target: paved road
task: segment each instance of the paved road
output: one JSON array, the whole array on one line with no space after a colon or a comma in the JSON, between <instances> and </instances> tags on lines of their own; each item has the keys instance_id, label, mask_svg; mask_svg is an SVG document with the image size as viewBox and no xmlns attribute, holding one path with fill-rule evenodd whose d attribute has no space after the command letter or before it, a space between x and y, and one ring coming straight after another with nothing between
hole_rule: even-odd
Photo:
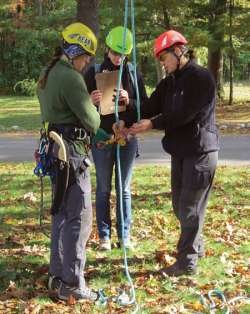
<instances>
[{"instance_id":1,"label":"paved road","mask_svg":"<svg viewBox=\"0 0 250 314\"><path fill-rule=\"evenodd\" d=\"M219 154L219 163L222 165L250 165L250 136L223 136L221 139L221 150ZM33 137L0 137L0 162L12 162L33 161L33 153L34 149L37 145L37 140ZM140 140L140 158L136 159L138 164L147 163L169 163L171 157L163 151L160 141L161 137L160 135L152 135L154 136L145 137Z\"/></svg>"}]
</instances>

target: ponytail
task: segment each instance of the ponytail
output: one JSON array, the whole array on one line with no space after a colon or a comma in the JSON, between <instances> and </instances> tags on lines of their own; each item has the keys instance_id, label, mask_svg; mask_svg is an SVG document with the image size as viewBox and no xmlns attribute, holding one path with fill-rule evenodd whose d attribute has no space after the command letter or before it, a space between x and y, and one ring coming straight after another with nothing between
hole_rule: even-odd
<instances>
[{"instance_id":1,"label":"ponytail","mask_svg":"<svg viewBox=\"0 0 250 314\"><path fill-rule=\"evenodd\" d=\"M58 46L58 47L55 48L54 54L52 59L48 65L43 76L39 79L38 84L38 86L42 89L44 89L46 85L47 79L50 71L59 60L61 57L63 53L62 50L62 48Z\"/></svg>"},{"instance_id":2,"label":"ponytail","mask_svg":"<svg viewBox=\"0 0 250 314\"><path fill-rule=\"evenodd\" d=\"M185 53L185 57L186 56L191 60L195 59L196 57L196 55L193 49L187 49L189 50Z\"/></svg>"}]
</instances>

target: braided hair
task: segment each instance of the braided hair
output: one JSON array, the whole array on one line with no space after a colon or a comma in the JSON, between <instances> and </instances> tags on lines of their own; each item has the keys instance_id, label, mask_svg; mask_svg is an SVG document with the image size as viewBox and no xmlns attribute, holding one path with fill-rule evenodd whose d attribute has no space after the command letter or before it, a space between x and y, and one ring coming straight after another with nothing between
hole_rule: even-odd
<instances>
[{"instance_id":1,"label":"braided hair","mask_svg":"<svg viewBox=\"0 0 250 314\"><path fill-rule=\"evenodd\" d=\"M52 59L47 66L45 72L43 76L39 78L38 85L41 89L44 89L46 85L47 80L49 73L54 66L59 60L61 57L63 53L62 48L59 46L55 48L54 54Z\"/></svg>"}]
</instances>

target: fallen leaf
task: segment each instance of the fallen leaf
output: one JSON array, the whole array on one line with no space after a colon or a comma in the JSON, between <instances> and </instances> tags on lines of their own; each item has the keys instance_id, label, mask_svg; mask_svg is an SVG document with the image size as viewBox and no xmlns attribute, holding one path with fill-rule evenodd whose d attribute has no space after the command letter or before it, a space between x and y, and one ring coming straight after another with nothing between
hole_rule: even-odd
<instances>
[{"instance_id":1,"label":"fallen leaf","mask_svg":"<svg viewBox=\"0 0 250 314\"><path fill-rule=\"evenodd\" d=\"M74 305L76 304L76 300L73 295L70 295L67 301L67 305L71 305L69 306Z\"/></svg>"}]
</instances>

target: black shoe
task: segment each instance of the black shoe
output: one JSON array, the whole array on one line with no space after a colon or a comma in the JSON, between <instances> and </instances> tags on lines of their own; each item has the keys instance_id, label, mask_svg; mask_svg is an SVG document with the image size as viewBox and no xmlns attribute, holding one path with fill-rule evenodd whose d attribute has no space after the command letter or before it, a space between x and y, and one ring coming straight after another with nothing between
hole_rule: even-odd
<instances>
[{"instance_id":1,"label":"black shoe","mask_svg":"<svg viewBox=\"0 0 250 314\"><path fill-rule=\"evenodd\" d=\"M168 267L161 269L160 271L163 276L170 276L170 277L174 276L189 275L193 275L197 273L197 270L198 269L189 267L181 268L177 262L174 263L174 264Z\"/></svg>"},{"instance_id":2,"label":"black shoe","mask_svg":"<svg viewBox=\"0 0 250 314\"><path fill-rule=\"evenodd\" d=\"M205 250L204 241L202 237L200 237L198 248L198 257L199 259L204 257L205 255Z\"/></svg>"},{"instance_id":3,"label":"black shoe","mask_svg":"<svg viewBox=\"0 0 250 314\"><path fill-rule=\"evenodd\" d=\"M198 258L200 259L204 257L205 257L205 252L203 251L199 251L198 254Z\"/></svg>"},{"instance_id":4,"label":"black shoe","mask_svg":"<svg viewBox=\"0 0 250 314\"><path fill-rule=\"evenodd\" d=\"M57 277L58 276L49 275L48 286L48 290L51 291L56 291L58 290L60 286L62 281L61 282L61 278Z\"/></svg>"}]
</instances>

